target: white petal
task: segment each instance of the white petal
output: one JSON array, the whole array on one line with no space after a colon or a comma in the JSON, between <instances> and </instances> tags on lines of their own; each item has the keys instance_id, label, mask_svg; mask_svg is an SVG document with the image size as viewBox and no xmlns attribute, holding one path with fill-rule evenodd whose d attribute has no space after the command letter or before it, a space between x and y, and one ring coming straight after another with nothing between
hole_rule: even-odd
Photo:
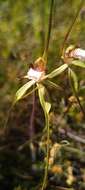
<instances>
[{"instance_id":1,"label":"white petal","mask_svg":"<svg viewBox=\"0 0 85 190\"><path fill-rule=\"evenodd\" d=\"M72 52L72 56L75 58L77 58L81 60L85 60L85 50L78 48L73 51Z\"/></svg>"},{"instance_id":2,"label":"white petal","mask_svg":"<svg viewBox=\"0 0 85 190\"><path fill-rule=\"evenodd\" d=\"M42 77L42 75L43 77L45 73L43 72L37 71L31 68L30 68L28 72L27 73L28 78L31 79L36 80L34 81L39 81Z\"/></svg>"}]
</instances>

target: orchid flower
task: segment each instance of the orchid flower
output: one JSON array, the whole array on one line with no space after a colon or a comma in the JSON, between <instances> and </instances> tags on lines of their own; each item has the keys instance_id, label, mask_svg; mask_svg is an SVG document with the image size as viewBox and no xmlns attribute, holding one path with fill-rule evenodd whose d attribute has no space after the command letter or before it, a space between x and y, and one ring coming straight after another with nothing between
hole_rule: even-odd
<instances>
[{"instance_id":1,"label":"orchid flower","mask_svg":"<svg viewBox=\"0 0 85 190\"><path fill-rule=\"evenodd\" d=\"M56 69L54 70L50 73L46 75L45 71L41 71L33 69L34 68L29 68L29 69L26 76L24 76L25 79L26 77L29 81L24 85L16 92L15 101L16 102L23 98L26 93L32 86L36 84L36 86L41 83L44 81L46 81L46 79L53 79L51 78L55 77L60 74L65 70L69 67L68 66L67 64L64 64L62 65ZM34 91L32 90L27 94L29 95ZM33 89L35 90L36 87ZM52 81L51 83L53 83ZM49 81L50 83L50 80ZM56 86L57 88L57 85Z\"/></svg>"}]
</instances>

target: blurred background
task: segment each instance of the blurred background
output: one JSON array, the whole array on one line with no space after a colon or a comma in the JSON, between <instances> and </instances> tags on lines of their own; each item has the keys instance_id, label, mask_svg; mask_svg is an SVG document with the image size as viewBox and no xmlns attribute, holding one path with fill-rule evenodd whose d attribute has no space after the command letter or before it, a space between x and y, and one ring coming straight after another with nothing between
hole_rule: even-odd
<instances>
[{"instance_id":1,"label":"blurred background","mask_svg":"<svg viewBox=\"0 0 85 190\"><path fill-rule=\"evenodd\" d=\"M0 145L0 186L0 190L34 190L39 189L38 186L43 175L43 163L45 151L45 142L46 138L45 135L38 137L31 153L29 146L26 144L25 148L23 148L23 143L30 138L29 130L30 118L32 107L32 96L21 101L11 110L7 124L7 133L4 137L4 126L8 117L8 114L16 92L22 85L26 83L26 79L23 78L27 72L30 64L34 62L43 53L48 26L49 9L50 5L50 0L43 0L45 1L37 0L0 0L0 136L1 140ZM63 89L67 89L63 93L51 87L47 87L52 105L52 110L50 116L52 138L51 139L51 148L56 142L58 147L57 152L58 156L55 162L55 168L51 172L49 189L51 190L56 189L57 186L63 190L85 190L85 172L84 168L85 154L84 152L85 148L84 131L85 133L85 122L80 109L77 103L73 98L72 92L69 86L66 73L52 80L59 84ZM49 49L47 69L47 73L60 65L60 51L67 31L73 20L78 8L80 0L55 0L53 15L52 30ZM66 41L66 46L73 44L85 49L85 2L77 19L67 42ZM40 106L38 98L36 96L35 116L33 134L41 133L44 127L44 119L43 112ZM76 74L77 72L80 87L85 88L85 73L84 69L75 68ZM63 118L63 113L68 106L68 100L70 97L69 101L73 101L73 105L65 116ZM85 90L80 90L80 97L82 94L82 104L85 109ZM72 144L70 148L65 146L61 147L61 141L68 141ZM34 155L34 162L32 155L32 151ZM41 176L39 175L41 170Z\"/></svg>"}]
</instances>

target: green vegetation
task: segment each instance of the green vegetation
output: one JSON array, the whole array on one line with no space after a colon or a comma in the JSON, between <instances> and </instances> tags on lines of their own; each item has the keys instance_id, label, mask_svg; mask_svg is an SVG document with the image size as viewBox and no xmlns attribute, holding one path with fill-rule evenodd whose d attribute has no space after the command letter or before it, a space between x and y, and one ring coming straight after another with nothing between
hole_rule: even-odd
<instances>
[{"instance_id":1,"label":"green vegetation","mask_svg":"<svg viewBox=\"0 0 85 190\"><path fill-rule=\"evenodd\" d=\"M85 5L84 1L76 0L64 0L48 0L44 1L36 0L16 0L6 0L4 1L0 1L0 88L1 86L0 95L1 102L0 103L0 190L43 190L47 189L52 190L85 190L85 152L84 154L85 146L85 96L85 62L71 58L69 52L67 56L68 50L79 45L83 49L85 49L85 37L84 33L85 29ZM75 46L70 46L72 44Z\"/></svg>"}]
</instances>

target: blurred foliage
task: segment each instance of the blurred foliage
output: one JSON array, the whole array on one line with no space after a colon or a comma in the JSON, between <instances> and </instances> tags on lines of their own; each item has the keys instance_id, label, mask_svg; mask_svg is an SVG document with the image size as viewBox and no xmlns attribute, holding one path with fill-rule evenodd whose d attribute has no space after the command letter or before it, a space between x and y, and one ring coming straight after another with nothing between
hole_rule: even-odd
<instances>
[{"instance_id":1,"label":"blurred foliage","mask_svg":"<svg viewBox=\"0 0 85 190\"><path fill-rule=\"evenodd\" d=\"M4 127L16 90L24 84L25 79L23 78L28 70L30 63L34 62L38 56L41 56L44 49L45 40L48 26L49 6L49 0L39 1L41 0L16 0L18 1L10 0L0 0L0 190L39 190L43 177L46 149L46 135L44 130L43 132L44 124L44 116L36 93L35 113L33 135L30 141L30 120L32 108L32 96L22 100L13 108L9 114L6 133L4 135ZM53 79L53 81L60 85L63 90L57 90L51 86L47 87L49 97L52 104L52 108L50 114L50 149L49 166L50 164L49 173L49 181L47 189L52 190L56 189L61 190L85 190L85 134L84 136L85 128L85 121L78 104L72 93L67 76L66 72L60 76ZM65 35L76 13L80 0L55 0L55 4L54 8L51 38L50 42L48 59L47 72L51 71L60 64L60 52ZM66 44L67 46L71 44L79 45L85 49L85 3L79 15ZM78 76L79 84L79 97L84 108L85 108L85 73L84 69L74 68Z\"/></svg>"}]
</instances>

